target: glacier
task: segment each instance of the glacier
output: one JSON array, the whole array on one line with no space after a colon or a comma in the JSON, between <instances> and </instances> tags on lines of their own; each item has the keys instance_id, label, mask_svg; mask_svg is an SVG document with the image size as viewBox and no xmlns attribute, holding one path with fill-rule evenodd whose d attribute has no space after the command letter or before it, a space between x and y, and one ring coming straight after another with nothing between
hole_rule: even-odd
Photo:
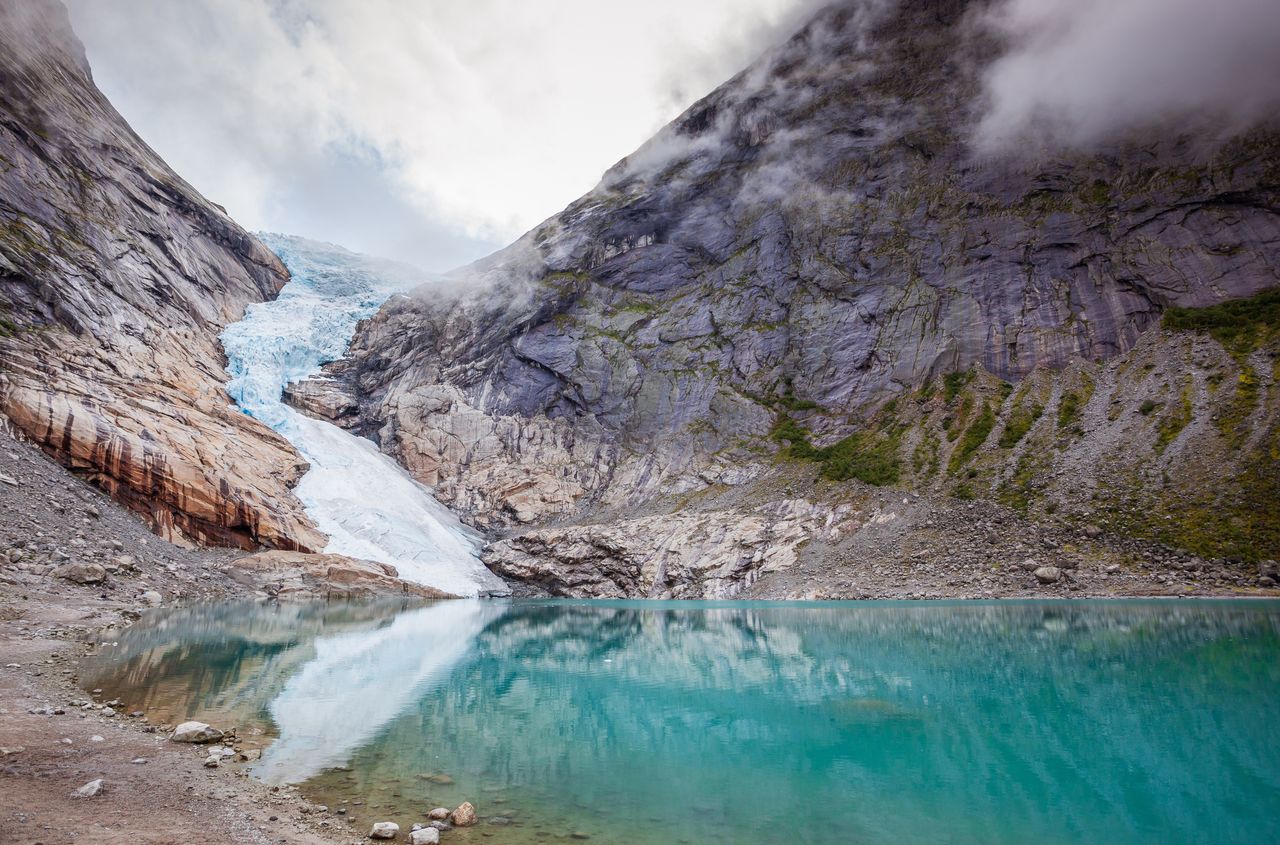
<instances>
[{"instance_id":1,"label":"glacier","mask_svg":"<svg viewBox=\"0 0 1280 845\"><path fill-rule=\"evenodd\" d=\"M324 363L340 358L346 351L359 320L372 316L387 298L423 283L425 274L414 268L353 253L340 247L291 236L261 233L257 236L287 265L292 277L275 300L250 306L241 321L227 326L220 337L228 361L226 390L241 410L283 435L311 465L294 491L309 515L330 540L323 551L394 565L403 579L462 596L508 595L510 589L479 560L481 538L434 498L431 492L370 442L332 424L303 415L282 401L284 386L318 373Z\"/></svg>"}]
</instances>

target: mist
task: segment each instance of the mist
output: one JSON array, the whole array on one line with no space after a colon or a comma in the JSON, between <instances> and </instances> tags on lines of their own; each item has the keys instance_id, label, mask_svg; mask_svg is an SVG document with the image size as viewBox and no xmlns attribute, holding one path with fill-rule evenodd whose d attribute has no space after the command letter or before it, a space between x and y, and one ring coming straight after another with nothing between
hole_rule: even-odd
<instances>
[{"instance_id":1,"label":"mist","mask_svg":"<svg viewBox=\"0 0 1280 845\"><path fill-rule=\"evenodd\" d=\"M1129 133L1163 129L1220 140L1280 115L1280 3L1269 0L1003 0L981 16L980 22L1009 46L983 74L986 103L973 137L977 150L990 154L1025 145L1087 149Z\"/></svg>"}]
</instances>

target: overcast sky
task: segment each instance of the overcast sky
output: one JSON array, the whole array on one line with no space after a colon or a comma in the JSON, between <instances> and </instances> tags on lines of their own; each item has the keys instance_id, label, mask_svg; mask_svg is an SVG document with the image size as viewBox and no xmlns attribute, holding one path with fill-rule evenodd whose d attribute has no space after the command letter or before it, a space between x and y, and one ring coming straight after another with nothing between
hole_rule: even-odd
<instances>
[{"instance_id":1,"label":"overcast sky","mask_svg":"<svg viewBox=\"0 0 1280 845\"><path fill-rule=\"evenodd\" d=\"M819 3L808 0L547 0L67 0L100 87L133 126L179 173L248 228L309 236L439 269L451 268L503 246L592 187L606 169L694 101L747 65L765 47L788 36Z\"/></svg>"}]
</instances>

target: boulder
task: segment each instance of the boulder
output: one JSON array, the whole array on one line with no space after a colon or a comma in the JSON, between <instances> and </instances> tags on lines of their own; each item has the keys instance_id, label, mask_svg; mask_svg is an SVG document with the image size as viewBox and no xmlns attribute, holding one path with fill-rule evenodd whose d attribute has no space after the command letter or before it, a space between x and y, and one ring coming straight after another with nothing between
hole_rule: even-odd
<instances>
[{"instance_id":1,"label":"boulder","mask_svg":"<svg viewBox=\"0 0 1280 845\"><path fill-rule=\"evenodd\" d=\"M1042 584L1049 584L1054 583L1060 580L1062 573L1058 567L1050 566L1043 566L1036 569L1033 574L1036 579Z\"/></svg>"},{"instance_id":2,"label":"boulder","mask_svg":"<svg viewBox=\"0 0 1280 845\"><path fill-rule=\"evenodd\" d=\"M451 814L449 808L438 807L429 811L428 816L429 820L446 820Z\"/></svg>"},{"instance_id":3,"label":"boulder","mask_svg":"<svg viewBox=\"0 0 1280 845\"><path fill-rule=\"evenodd\" d=\"M177 726L170 737L170 741L189 743L205 743L219 740L224 736L223 732L205 723L197 721L187 721Z\"/></svg>"},{"instance_id":4,"label":"boulder","mask_svg":"<svg viewBox=\"0 0 1280 845\"><path fill-rule=\"evenodd\" d=\"M82 585L97 584L103 582L107 576L107 570L100 565L91 563L71 562L58 567L51 574L55 576Z\"/></svg>"},{"instance_id":5,"label":"boulder","mask_svg":"<svg viewBox=\"0 0 1280 845\"><path fill-rule=\"evenodd\" d=\"M139 600L144 604L151 607L157 607L162 604L163 598L159 592L153 590L149 590L140 595Z\"/></svg>"},{"instance_id":6,"label":"boulder","mask_svg":"<svg viewBox=\"0 0 1280 845\"><path fill-rule=\"evenodd\" d=\"M454 826L459 827L466 827L476 824L477 818L474 806L469 802L465 802L451 813L451 820Z\"/></svg>"},{"instance_id":7,"label":"boulder","mask_svg":"<svg viewBox=\"0 0 1280 845\"><path fill-rule=\"evenodd\" d=\"M387 840L395 839L399 832L399 825L393 822L378 822L373 824L370 832L367 838Z\"/></svg>"},{"instance_id":8,"label":"boulder","mask_svg":"<svg viewBox=\"0 0 1280 845\"><path fill-rule=\"evenodd\" d=\"M437 845L440 841L439 831L431 827L427 827L411 832L409 840L411 845Z\"/></svg>"}]
</instances>

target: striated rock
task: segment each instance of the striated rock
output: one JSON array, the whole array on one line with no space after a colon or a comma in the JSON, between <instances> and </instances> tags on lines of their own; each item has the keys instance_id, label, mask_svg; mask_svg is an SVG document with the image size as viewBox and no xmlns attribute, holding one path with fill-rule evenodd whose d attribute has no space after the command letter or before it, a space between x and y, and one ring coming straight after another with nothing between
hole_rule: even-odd
<instances>
[{"instance_id":1,"label":"striated rock","mask_svg":"<svg viewBox=\"0 0 1280 845\"><path fill-rule=\"evenodd\" d=\"M52 575L81 585L98 584L107 579L107 570L99 564L79 562L65 563L53 570Z\"/></svg>"},{"instance_id":2,"label":"striated rock","mask_svg":"<svg viewBox=\"0 0 1280 845\"><path fill-rule=\"evenodd\" d=\"M183 181L134 134L94 85L82 47L72 32L65 9L55 0L31 0L0 5L0 155L5 163L0 184L0 424L33 441L65 465L143 515L156 531L172 539L246 547L321 548L325 542L290 491L307 466L280 436L232 408L222 388L224 364L217 337L223 326L240 318L246 306L276 295L288 274L275 256Z\"/></svg>"},{"instance_id":3,"label":"striated rock","mask_svg":"<svg viewBox=\"0 0 1280 845\"><path fill-rule=\"evenodd\" d=\"M477 818L474 806L469 802L464 802L452 812L450 819L455 827L466 827L476 824Z\"/></svg>"},{"instance_id":4,"label":"striated rock","mask_svg":"<svg viewBox=\"0 0 1280 845\"><path fill-rule=\"evenodd\" d=\"M395 595L407 595L425 598L455 598L451 595L427 586L399 580L395 566L330 554L313 554L276 550L236 559L229 573L232 577L280 599L304 601L319 598L343 599Z\"/></svg>"},{"instance_id":5,"label":"striated rock","mask_svg":"<svg viewBox=\"0 0 1280 845\"><path fill-rule=\"evenodd\" d=\"M170 736L170 740L174 742L201 744L220 740L225 736L223 732L205 723L197 721L187 721L178 725Z\"/></svg>"}]
</instances>

